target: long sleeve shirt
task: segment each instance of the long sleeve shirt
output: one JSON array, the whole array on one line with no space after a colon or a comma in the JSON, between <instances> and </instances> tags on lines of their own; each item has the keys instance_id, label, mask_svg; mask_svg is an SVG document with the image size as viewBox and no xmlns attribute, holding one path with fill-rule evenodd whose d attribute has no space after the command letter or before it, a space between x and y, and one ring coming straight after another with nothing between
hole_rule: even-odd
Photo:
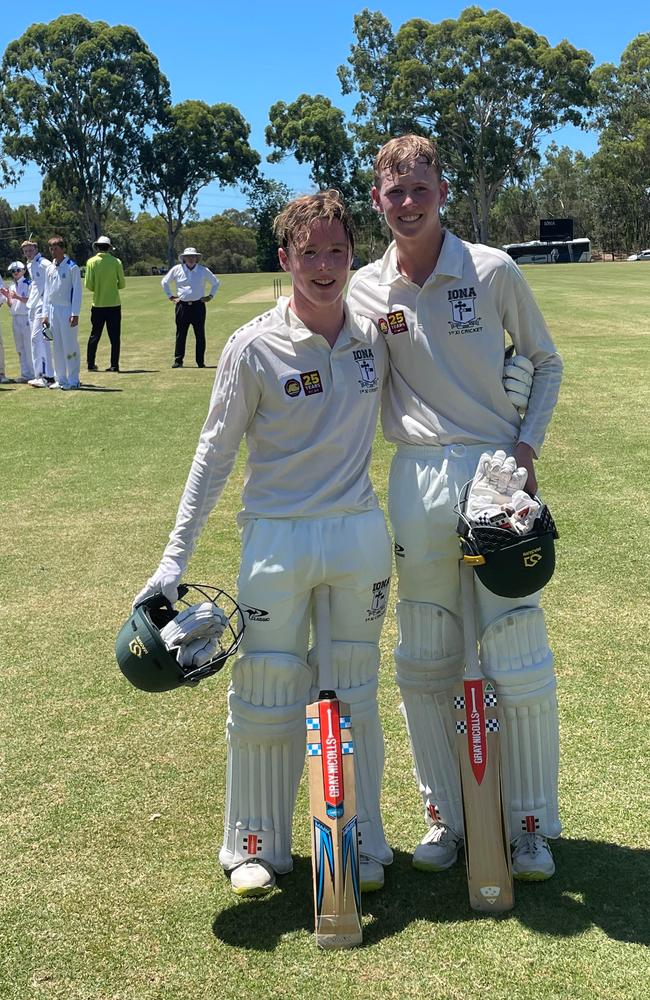
<instances>
[{"instance_id":1,"label":"long sleeve shirt","mask_svg":"<svg viewBox=\"0 0 650 1000\"><path fill-rule=\"evenodd\" d=\"M219 286L219 281L207 267L198 263L191 269L183 262L171 268L161 281L162 288L168 297L176 296L180 301L191 302L201 300L206 294L206 285L209 289L208 294L214 296ZM174 285L175 291L171 290Z\"/></svg>"},{"instance_id":2,"label":"long sleeve shirt","mask_svg":"<svg viewBox=\"0 0 650 1000\"><path fill-rule=\"evenodd\" d=\"M43 310L47 311L51 306L69 306L71 316L79 316L81 307L82 289L79 267L66 254L60 263L51 262L47 269L43 294Z\"/></svg>"},{"instance_id":3,"label":"long sleeve shirt","mask_svg":"<svg viewBox=\"0 0 650 1000\"><path fill-rule=\"evenodd\" d=\"M121 260L108 252L101 252L87 260L85 275L85 287L93 293L92 305L96 307L114 307L120 305L120 299L119 290L124 288L126 283Z\"/></svg>"},{"instance_id":4,"label":"long sleeve shirt","mask_svg":"<svg viewBox=\"0 0 650 1000\"><path fill-rule=\"evenodd\" d=\"M457 443L499 446L527 442L538 455L559 393L563 364L524 276L506 253L490 247L466 243L446 230L437 266L421 288L398 271L396 245L391 243L383 258L359 270L350 281L347 299L351 312L371 318L383 334L390 354L390 377L382 403L382 424L387 439L398 444L445 445ZM506 330L517 351L532 360L535 370L528 408L523 421L505 393L502 376Z\"/></svg>"},{"instance_id":5,"label":"long sleeve shirt","mask_svg":"<svg viewBox=\"0 0 650 1000\"><path fill-rule=\"evenodd\" d=\"M31 282L28 303L28 310L31 311L40 305L45 285L46 272L50 262L39 253L37 253L27 266Z\"/></svg>"}]
</instances>

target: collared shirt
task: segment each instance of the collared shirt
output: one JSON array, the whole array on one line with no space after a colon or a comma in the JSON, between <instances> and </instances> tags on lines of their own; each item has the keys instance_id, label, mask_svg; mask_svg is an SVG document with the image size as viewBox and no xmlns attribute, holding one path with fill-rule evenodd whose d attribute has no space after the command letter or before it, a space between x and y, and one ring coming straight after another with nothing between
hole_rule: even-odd
<instances>
[{"instance_id":1,"label":"collared shirt","mask_svg":"<svg viewBox=\"0 0 650 1000\"><path fill-rule=\"evenodd\" d=\"M101 252L87 260L85 274L85 287L93 292L93 306L98 307L114 307L120 305L119 289L125 288L125 277L121 260L108 252Z\"/></svg>"},{"instance_id":2,"label":"collared shirt","mask_svg":"<svg viewBox=\"0 0 650 1000\"><path fill-rule=\"evenodd\" d=\"M214 296L219 286L219 281L207 267L198 263L191 269L183 262L170 269L161 282L162 287L168 297L175 295L182 301L198 301L206 295L206 285L210 285L208 294ZM175 293L171 289L172 282L176 289Z\"/></svg>"},{"instance_id":3,"label":"collared shirt","mask_svg":"<svg viewBox=\"0 0 650 1000\"><path fill-rule=\"evenodd\" d=\"M53 261L48 265L43 294L43 310L47 310L51 306L69 306L71 316L79 316L81 307L82 290L79 267L65 254L63 258L58 264Z\"/></svg>"},{"instance_id":4,"label":"collared shirt","mask_svg":"<svg viewBox=\"0 0 650 1000\"><path fill-rule=\"evenodd\" d=\"M39 251L27 265L27 267L31 281L28 303L28 310L32 310L36 306L40 304L45 286L45 280L46 274L50 261L42 256Z\"/></svg>"},{"instance_id":5,"label":"collared shirt","mask_svg":"<svg viewBox=\"0 0 650 1000\"><path fill-rule=\"evenodd\" d=\"M24 274L17 282L12 282L9 290L23 297L29 298L31 283ZM23 302L18 299L12 299L10 306L12 314L19 315L26 315L28 312L27 302Z\"/></svg>"},{"instance_id":6,"label":"collared shirt","mask_svg":"<svg viewBox=\"0 0 650 1000\"><path fill-rule=\"evenodd\" d=\"M383 258L359 270L351 279L347 299L351 311L371 318L383 334L390 352L391 374L382 405L382 422L386 438L399 444L446 445L455 443L497 445L529 443L538 455L558 396L563 365L524 276L506 253L490 247L466 243L446 230L437 266L421 288L398 271L396 243L390 245ZM528 409L523 421L505 393L502 380L505 330L519 352L531 360L536 369Z\"/></svg>"},{"instance_id":7,"label":"collared shirt","mask_svg":"<svg viewBox=\"0 0 650 1000\"><path fill-rule=\"evenodd\" d=\"M280 518L329 517L366 511L379 506L368 473L383 383L388 369L388 355L382 338L368 321L355 322L348 314L333 349L321 335L312 334L289 309L289 298L280 298L275 308L236 331L225 344L216 375L207 420L204 424L166 554L185 567L204 523L219 497L237 455L241 439L245 434L248 456L240 524L255 517Z\"/></svg>"}]
</instances>

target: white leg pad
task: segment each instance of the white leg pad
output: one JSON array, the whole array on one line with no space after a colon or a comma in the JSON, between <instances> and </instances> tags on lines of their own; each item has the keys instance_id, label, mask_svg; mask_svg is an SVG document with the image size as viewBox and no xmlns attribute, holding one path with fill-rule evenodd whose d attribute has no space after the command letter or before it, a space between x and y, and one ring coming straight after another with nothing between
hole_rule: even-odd
<instances>
[{"instance_id":1,"label":"white leg pad","mask_svg":"<svg viewBox=\"0 0 650 1000\"><path fill-rule=\"evenodd\" d=\"M377 702L378 678L380 655L377 645L363 642L350 643L334 641L332 645L332 666L334 687L340 700L349 704L353 730L357 813L361 853L383 864L391 864L393 854L385 839L381 814L380 801L384 762L384 743ZM313 649L309 655L309 663L317 667L317 650ZM318 686L312 690L312 701L318 698Z\"/></svg>"},{"instance_id":2,"label":"white leg pad","mask_svg":"<svg viewBox=\"0 0 650 1000\"><path fill-rule=\"evenodd\" d=\"M264 860L279 874L292 870L291 835L294 806L305 758L305 708L313 676L310 667L292 654L250 654L242 655L234 664L229 695L229 713L227 725L228 756L224 840L219 856L221 864L228 871L245 861Z\"/></svg>"},{"instance_id":3,"label":"white leg pad","mask_svg":"<svg viewBox=\"0 0 650 1000\"><path fill-rule=\"evenodd\" d=\"M504 727L503 762L510 802L511 835L513 839L523 832L535 832L547 837L558 837L561 831L558 798L559 746L559 729L553 657L549 645L542 608L521 608L498 618L487 627L481 640L481 652L484 672L495 681Z\"/></svg>"},{"instance_id":4,"label":"white leg pad","mask_svg":"<svg viewBox=\"0 0 650 1000\"><path fill-rule=\"evenodd\" d=\"M457 754L455 748L455 724L453 716L453 689L462 677L464 660L462 628L456 616L441 606L401 600L397 605L398 639L395 655L397 681L403 701L402 710L406 720L414 761L414 773L423 802L428 823L443 822L462 835L463 827Z\"/></svg>"}]
</instances>

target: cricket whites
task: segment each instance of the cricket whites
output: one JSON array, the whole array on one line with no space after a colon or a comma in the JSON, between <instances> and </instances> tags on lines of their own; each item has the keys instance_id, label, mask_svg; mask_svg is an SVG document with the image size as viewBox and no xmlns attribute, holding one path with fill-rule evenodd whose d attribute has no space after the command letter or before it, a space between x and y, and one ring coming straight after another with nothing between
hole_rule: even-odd
<instances>
[{"instance_id":1,"label":"cricket whites","mask_svg":"<svg viewBox=\"0 0 650 1000\"><path fill-rule=\"evenodd\" d=\"M470 905L475 910L494 913L510 910L514 904L513 884L507 814L504 804L499 741L499 716L496 692L492 683L482 673L477 644L474 601L474 569L470 563L460 560L466 674L463 682L454 692L454 709L459 759L464 822L466 864Z\"/></svg>"},{"instance_id":2,"label":"cricket whites","mask_svg":"<svg viewBox=\"0 0 650 1000\"><path fill-rule=\"evenodd\" d=\"M306 709L315 922L316 941L319 947L331 949L352 947L362 942L358 830L355 795L354 748L349 706L339 701L333 688L331 661L330 608L330 594L328 585L320 585L314 590L317 650L319 667L319 699Z\"/></svg>"}]
</instances>

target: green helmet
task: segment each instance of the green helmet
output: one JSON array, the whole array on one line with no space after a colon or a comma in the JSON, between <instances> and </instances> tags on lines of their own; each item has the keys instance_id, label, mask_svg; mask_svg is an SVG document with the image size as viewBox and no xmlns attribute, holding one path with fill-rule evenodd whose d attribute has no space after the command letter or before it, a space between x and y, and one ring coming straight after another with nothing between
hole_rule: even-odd
<instances>
[{"instance_id":1,"label":"green helmet","mask_svg":"<svg viewBox=\"0 0 650 1000\"><path fill-rule=\"evenodd\" d=\"M115 650L120 670L135 687L148 692L168 691L183 685L195 685L202 679L219 671L238 647L243 636L244 626L243 616L237 604L225 591L206 585L187 584L178 586L179 603L189 607L191 602L184 599L189 590L199 591L203 598L223 609L229 621L220 639L216 654L203 665L196 667L183 667L176 658L175 652L168 650L159 631L180 613L162 594L156 594L135 607L117 636Z\"/></svg>"},{"instance_id":2,"label":"green helmet","mask_svg":"<svg viewBox=\"0 0 650 1000\"><path fill-rule=\"evenodd\" d=\"M474 565L476 574L483 585L494 594L508 598L523 598L541 590L552 577L555 567L555 551L554 540L559 537L555 524L548 508L536 496L541 508L531 531L525 535L518 535L509 530L497 526L469 521L464 514L471 481L463 488L457 508L459 520L457 529L464 561Z\"/></svg>"}]
</instances>

